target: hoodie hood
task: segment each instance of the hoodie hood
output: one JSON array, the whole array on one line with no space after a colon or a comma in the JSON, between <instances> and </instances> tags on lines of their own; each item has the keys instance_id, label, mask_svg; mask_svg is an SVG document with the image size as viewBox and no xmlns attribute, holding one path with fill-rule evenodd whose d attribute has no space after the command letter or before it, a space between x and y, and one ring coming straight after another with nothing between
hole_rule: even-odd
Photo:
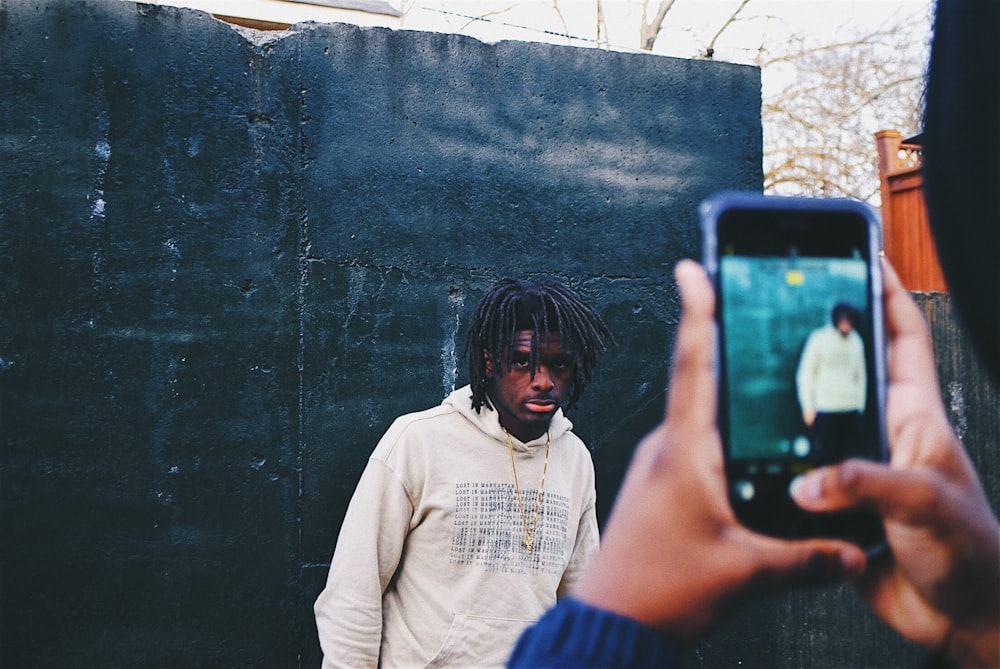
<instances>
[{"instance_id":1,"label":"hoodie hood","mask_svg":"<svg viewBox=\"0 0 1000 669\"><path fill-rule=\"evenodd\" d=\"M499 423L498 413L493 409L484 405L478 413L472 409L472 395L471 386L467 385L452 392L442 401L443 405L452 407L464 417L481 432L505 446L507 445L507 435ZM549 428L549 435L553 441L572 429L572 423L559 407L553 416ZM540 446L545 447L547 440L544 434L537 439L524 443L511 435L514 450L525 452Z\"/></svg>"}]
</instances>

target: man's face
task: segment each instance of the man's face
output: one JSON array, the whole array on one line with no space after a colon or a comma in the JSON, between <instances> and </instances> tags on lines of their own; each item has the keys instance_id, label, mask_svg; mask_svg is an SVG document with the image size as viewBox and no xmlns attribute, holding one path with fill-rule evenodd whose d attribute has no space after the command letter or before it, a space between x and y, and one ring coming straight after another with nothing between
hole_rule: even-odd
<instances>
[{"instance_id":1,"label":"man's face","mask_svg":"<svg viewBox=\"0 0 1000 669\"><path fill-rule=\"evenodd\" d=\"M843 337L847 337L850 333L853 327L850 319L846 317L842 317L836 322L836 327Z\"/></svg>"},{"instance_id":2,"label":"man's face","mask_svg":"<svg viewBox=\"0 0 1000 669\"><path fill-rule=\"evenodd\" d=\"M500 423L508 432L524 442L537 438L547 431L552 417L570 391L575 369L572 358L563 347L558 333L542 334L539 340L539 353L533 379L530 362L531 354L532 331L524 330L516 333L511 346L511 368L500 370L499 366L505 364L504 351L497 359L486 353L489 382L488 393L494 407L498 412Z\"/></svg>"}]
</instances>

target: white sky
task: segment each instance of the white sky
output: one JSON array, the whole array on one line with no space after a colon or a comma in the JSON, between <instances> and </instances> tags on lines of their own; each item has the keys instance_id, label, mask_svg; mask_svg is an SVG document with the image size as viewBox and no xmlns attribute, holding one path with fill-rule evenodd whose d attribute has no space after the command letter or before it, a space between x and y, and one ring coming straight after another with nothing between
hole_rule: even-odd
<instances>
[{"instance_id":1,"label":"white sky","mask_svg":"<svg viewBox=\"0 0 1000 669\"><path fill-rule=\"evenodd\" d=\"M402 21L405 28L464 33L489 41L516 39L591 46L596 38L596 3L592 0L489 2L466 0L417 0ZM716 45L715 58L735 62L750 62L761 41L792 33L812 33L821 39L833 41L838 34L853 27L863 30L874 28L895 17L913 15L917 32L925 33L930 0L750 0L737 22L729 26ZM740 4L739 0L677 0L668 14L654 52L679 57L697 57ZM604 0L604 7L607 24L607 39L612 49L631 50L638 48L642 8L642 0ZM492 23L443 14L435 9L471 16L483 15L492 10L500 13L487 17ZM543 32L538 26L554 32L566 32L590 41L573 41Z\"/></svg>"},{"instance_id":2,"label":"white sky","mask_svg":"<svg viewBox=\"0 0 1000 669\"><path fill-rule=\"evenodd\" d=\"M249 17L278 22L294 23L307 20L348 22L416 30L461 33L488 42L503 40L525 40L589 47L597 46L596 0L371 0L403 10L404 16L396 18L280 0L146 0L156 3L192 7L215 13ZM729 26L715 46L715 59L749 63L761 42L772 43L787 34L810 33L827 44L852 30L870 30L898 17L912 18L917 39L924 39L929 28L929 13L933 0L750 0L737 22ZM697 57L739 5L741 0L675 0L653 53L681 57ZM603 0L608 33L601 35L601 46L619 50L638 50L640 26L643 0ZM650 0L652 14L658 0ZM581 39L568 39L566 33Z\"/></svg>"}]
</instances>

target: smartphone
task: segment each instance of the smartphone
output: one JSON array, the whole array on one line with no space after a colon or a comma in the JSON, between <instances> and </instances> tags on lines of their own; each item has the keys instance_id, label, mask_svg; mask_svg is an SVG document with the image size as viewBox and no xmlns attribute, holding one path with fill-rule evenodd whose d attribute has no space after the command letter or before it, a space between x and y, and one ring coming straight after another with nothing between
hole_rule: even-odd
<instances>
[{"instance_id":1,"label":"smartphone","mask_svg":"<svg viewBox=\"0 0 1000 669\"><path fill-rule=\"evenodd\" d=\"M755 531L784 538L830 537L849 540L873 552L885 545L881 519L873 512L806 513L789 496L792 480L813 468L856 457L886 462L888 455L884 417L886 376L880 224L870 206L853 200L767 196L750 193L721 193L703 202L700 209L704 264L716 291L718 398L718 424L724 448L725 466L730 503L739 521Z\"/></svg>"}]
</instances>

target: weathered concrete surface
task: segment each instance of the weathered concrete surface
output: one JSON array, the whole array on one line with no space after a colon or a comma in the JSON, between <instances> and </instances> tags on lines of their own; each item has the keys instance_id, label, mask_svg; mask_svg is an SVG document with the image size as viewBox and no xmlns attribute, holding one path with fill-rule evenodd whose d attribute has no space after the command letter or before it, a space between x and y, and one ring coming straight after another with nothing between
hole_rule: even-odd
<instances>
[{"instance_id":1,"label":"weathered concrete surface","mask_svg":"<svg viewBox=\"0 0 1000 669\"><path fill-rule=\"evenodd\" d=\"M318 654L310 607L323 581L344 508L368 453L393 416L434 404L465 375L461 344L470 311L489 283L503 275L555 274L586 294L611 324L619 341L572 420L594 450L603 518L634 445L660 415L677 306L669 271L678 258L697 254L696 204L715 189L761 187L760 73L749 67L520 43L487 45L463 37L312 24L274 35L240 32L199 12L109 0L0 0L0 597L0 664L7 666L316 666ZM838 666L820 660L860 631L879 666L912 666L914 653L859 611L847 593L838 591L763 604L696 652L704 666Z\"/></svg>"},{"instance_id":2,"label":"weathered concrete surface","mask_svg":"<svg viewBox=\"0 0 1000 669\"><path fill-rule=\"evenodd\" d=\"M555 274L587 295L611 324L619 341L572 420L594 451L603 518L634 445L660 415L678 303L668 274L677 258L697 254L695 207L703 197L720 188L761 188L760 78L755 68L518 43L484 44L462 37L306 24L284 33L242 32L198 12L109 0L0 0L0 582L0 666L313 667L320 657L309 607L322 584L344 509L369 451L394 416L434 404L466 375L460 349L470 311L490 282L503 275ZM702 667L912 667L920 654L872 618L845 588L758 601L689 654L687 665ZM995 503L999 492L997 393L982 381L941 295L923 300L937 333L943 393Z\"/></svg>"}]
</instances>

